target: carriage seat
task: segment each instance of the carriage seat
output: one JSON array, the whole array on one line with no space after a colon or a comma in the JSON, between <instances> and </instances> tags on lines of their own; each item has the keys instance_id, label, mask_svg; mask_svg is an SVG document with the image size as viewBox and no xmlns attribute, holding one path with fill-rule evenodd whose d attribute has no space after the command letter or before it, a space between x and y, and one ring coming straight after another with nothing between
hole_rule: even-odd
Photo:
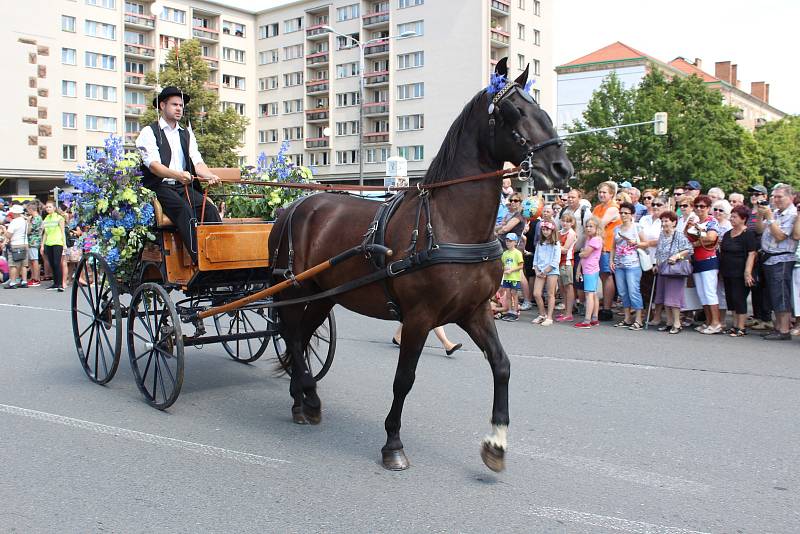
<instances>
[{"instance_id":1,"label":"carriage seat","mask_svg":"<svg viewBox=\"0 0 800 534\"><path fill-rule=\"evenodd\" d=\"M175 225L167 215L163 211L162 207L160 203L157 199L153 199L154 215L155 223L156 227L160 229L167 228L174 229Z\"/></svg>"}]
</instances>

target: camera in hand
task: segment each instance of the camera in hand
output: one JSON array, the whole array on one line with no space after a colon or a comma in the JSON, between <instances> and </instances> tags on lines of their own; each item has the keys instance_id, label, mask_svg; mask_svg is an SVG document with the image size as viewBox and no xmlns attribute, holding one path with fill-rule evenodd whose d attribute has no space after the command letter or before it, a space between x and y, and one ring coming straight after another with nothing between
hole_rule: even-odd
<instances>
[{"instance_id":1,"label":"camera in hand","mask_svg":"<svg viewBox=\"0 0 800 534\"><path fill-rule=\"evenodd\" d=\"M758 205L763 206L769 206L769 200L759 200L758 203Z\"/></svg>"}]
</instances>

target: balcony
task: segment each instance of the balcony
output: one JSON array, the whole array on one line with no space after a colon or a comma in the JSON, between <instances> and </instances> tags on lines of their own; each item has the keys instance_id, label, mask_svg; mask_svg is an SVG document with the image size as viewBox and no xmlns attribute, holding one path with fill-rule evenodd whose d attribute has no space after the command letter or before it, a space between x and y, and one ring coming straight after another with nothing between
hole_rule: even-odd
<instances>
[{"instance_id":1,"label":"balcony","mask_svg":"<svg viewBox=\"0 0 800 534\"><path fill-rule=\"evenodd\" d=\"M200 41L213 42L215 43L219 41L219 32L213 28L199 27L193 27L192 30L193 37L198 38Z\"/></svg>"},{"instance_id":2,"label":"balcony","mask_svg":"<svg viewBox=\"0 0 800 534\"><path fill-rule=\"evenodd\" d=\"M142 59L155 59L155 49L149 46L143 45L132 44L126 43L124 46L124 51L126 56L134 57Z\"/></svg>"},{"instance_id":3,"label":"balcony","mask_svg":"<svg viewBox=\"0 0 800 534\"><path fill-rule=\"evenodd\" d=\"M206 63L208 66L210 70L218 70L219 64L219 59L214 57L202 56L202 58Z\"/></svg>"},{"instance_id":4,"label":"balcony","mask_svg":"<svg viewBox=\"0 0 800 534\"><path fill-rule=\"evenodd\" d=\"M363 143L368 144L389 143L389 132L371 132L363 134Z\"/></svg>"},{"instance_id":5,"label":"balcony","mask_svg":"<svg viewBox=\"0 0 800 534\"><path fill-rule=\"evenodd\" d=\"M384 55L388 55L389 49L388 39L384 39L382 40L364 47L364 57L370 57Z\"/></svg>"},{"instance_id":6,"label":"balcony","mask_svg":"<svg viewBox=\"0 0 800 534\"><path fill-rule=\"evenodd\" d=\"M306 138L306 149L321 148L327 148L329 145L329 137L321 137L317 138Z\"/></svg>"},{"instance_id":7,"label":"balcony","mask_svg":"<svg viewBox=\"0 0 800 534\"><path fill-rule=\"evenodd\" d=\"M307 39L312 40L316 40L324 38L327 38L329 31L322 26L326 25L317 25L306 28L306 35Z\"/></svg>"},{"instance_id":8,"label":"balcony","mask_svg":"<svg viewBox=\"0 0 800 534\"><path fill-rule=\"evenodd\" d=\"M509 15L510 7L510 2L505 0L489 0L490 6L493 13L505 16Z\"/></svg>"},{"instance_id":9,"label":"balcony","mask_svg":"<svg viewBox=\"0 0 800 534\"><path fill-rule=\"evenodd\" d=\"M138 117L144 114L147 108L146 104L125 104L125 116L134 116Z\"/></svg>"},{"instance_id":10,"label":"balcony","mask_svg":"<svg viewBox=\"0 0 800 534\"><path fill-rule=\"evenodd\" d=\"M306 110L306 118L307 122L327 122L329 118L329 109L325 108L321 109L314 109Z\"/></svg>"},{"instance_id":11,"label":"balcony","mask_svg":"<svg viewBox=\"0 0 800 534\"><path fill-rule=\"evenodd\" d=\"M155 27L155 17L151 15L144 15L133 13L125 13L124 18L126 27L130 27L147 30L153 30Z\"/></svg>"},{"instance_id":12,"label":"balcony","mask_svg":"<svg viewBox=\"0 0 800 534\"><path fill-rule=\"evenodd\" d=\"M145 75L137 73L125 72L125 80L124 82L126 86L131 86L139 88L151 88L153 87L145 82Z\"/></svg>"},{"instance_id":13,"label":"balcony","mask_svg":"<svg viewBox=\"0 0 800 534\"><path fill-rule=\"evenodd\" d=\"M389 115L389 102L374 102L372 103L367 103L363 104L363 114L366 116Z\"/></svg>"},{"instance_id":14,"label":"balcony","mask_svg":"<svg viewBox=\"0 0 800 534\"><path fill-rule=\"evenodd\" d=\"M134 133L125 132L124 137L124 144L127 145L134 145L137 138L139 134L138 132Z\"/></svg>"},{"instance_id":15,"label":"balcony","mask_svg":"<svg viewBox=\"0 0 800 534\"><path fill-rule=\"evenodd\" d=\"M503 48L508 48L510 39L510 34L504 30L498 29L490 29L490 40L492 45Z\"/></svg>"},{"instance_id":16,"label":"balcony","mask_svg":"<svg viewBox=\"0 0 800 534\"><path fill-rule=\"evenodd\" d=\"M329 80L320 80L318 81L312 81L306 82L306 94L313 94L324 93L329 91Z\"/></svg>"},{"instance_id":17,"label":"balcony","mask_svg":"<svg viewBox=\"0 0 800 534\"><path fill-rule=\"evenodd\" d=\"M364 74L364 83L366 87L374 87L381 86L389 84L389 71L388 70L384 71L377 71Z\"/></svg>"},{"instance_id":18,"label":"balcony","mask_svg":"<svg viewBox=\"0 0 800 534\"><path fill-rule=\"evenodd\" d=\"M383 12L366 13L362 18L363 28L371 28L378 27L384 25L388 25L389 21L389 11L381 11Z\"/></svg>"},{"instance_id":19,"label":"balcony","mask_svg":"<svg viewBox=\"0 0 800 534\"><path fill-rule=\"evenodd\" d=\"M329 60L329 55L327 51L311 54L306 56L306 65L309 67L318 67L323 66L328 64Z\"/></svg>"}]
</instances>

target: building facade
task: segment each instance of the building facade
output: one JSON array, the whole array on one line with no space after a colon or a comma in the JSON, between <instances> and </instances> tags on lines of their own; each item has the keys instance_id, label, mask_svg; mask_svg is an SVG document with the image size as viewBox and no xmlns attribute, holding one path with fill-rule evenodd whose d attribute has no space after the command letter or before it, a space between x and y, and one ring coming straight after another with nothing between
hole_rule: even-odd
<instances>
[{"instance_id":1,"label":"building facade","mask_svg":"<svg viewBox=\"0 0 800 534\"><path fill-rule=\"evenodd\" d=\"M180 0L160 2L156 10L150 0L31 0L22 8L10 11L0 36L6 47L6 81L0 88L4 111L0 118L7 139L0 147L0 194L41 194L63 183L63 174L84 162L87 148L100 146L109 134L121 135L130 146L143 125L138 119L151 103L154 88L145 84L144 74L157 70L184 40L196 38L211 69L207 86L219 92L221 107L232 107L250 119L239 153L241 163L252 164L261 152L274 157L286 140L294 162L315 167L319 180L353 181L359 178L359 136L363 147L363 171L367 180L383 179L386 158L399 154L409 160L409 175L421 177L437 152L444 135L464 104L486 84L497 60L507 55L511 74L515 76L529 63L537 97L544 108L552 111L552 17L550 0L472 0L464 3L441 0L301 0L257 13L228 7L224 3ZM363 112L363 133L358 119Z\"/></svg>"}]
</instances>

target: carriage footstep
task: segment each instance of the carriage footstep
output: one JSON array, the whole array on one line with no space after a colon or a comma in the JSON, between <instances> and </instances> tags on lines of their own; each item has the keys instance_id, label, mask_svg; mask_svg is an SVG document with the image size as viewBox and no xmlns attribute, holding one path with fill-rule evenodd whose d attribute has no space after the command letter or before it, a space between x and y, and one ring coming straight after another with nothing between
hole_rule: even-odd
<instances>
[{"instance_id":1,"label":"carriage footstep","mask_svg":"<svg viewBox=\"0 0 800 534\"><path fill-rule=\"evenodd\" d=\"M482 442L480 454L485 465L491 470L495 472L502 472L505 468L505 464L504 460L505 450L497 447L487 442Z\"/></svg>"}]
</instances>

